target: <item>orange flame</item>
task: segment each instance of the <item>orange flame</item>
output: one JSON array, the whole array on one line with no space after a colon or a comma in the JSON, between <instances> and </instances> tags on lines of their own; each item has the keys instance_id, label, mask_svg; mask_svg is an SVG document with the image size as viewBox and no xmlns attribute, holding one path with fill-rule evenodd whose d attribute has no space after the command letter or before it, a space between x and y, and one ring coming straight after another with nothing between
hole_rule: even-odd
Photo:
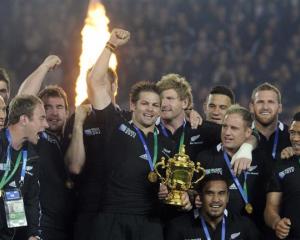
<instances>
[{"instance_id":1,"label":"orange flame","mask_svg":"<svg viewBox=\"0 0 300 240\"><path fill-rule=\"evenodd\" d=\"M82 52L80 58L80 73L77 79L76 84L76 94L75 105L77 106L81 104L87 97L87 91L86 80L87 72L93 65L96 61L103 49L110 36L108 28L109 19L107 18L104 6L98 1L90 0L87 16L85 20L85 24L83 28L81 33L82 37ZM115 70L117 66L117 60L115 55L113 54L110 60L109 66Z\"/></svg>"}]
</instances>

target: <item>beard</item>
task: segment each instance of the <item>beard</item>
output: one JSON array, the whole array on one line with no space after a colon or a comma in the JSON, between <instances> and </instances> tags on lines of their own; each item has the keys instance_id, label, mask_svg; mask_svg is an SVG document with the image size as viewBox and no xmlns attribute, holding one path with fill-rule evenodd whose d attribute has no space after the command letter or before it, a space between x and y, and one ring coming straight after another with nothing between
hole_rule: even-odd
<instances>
[{"instance_id":1,"label":"beard","mask_svg":"<svg viewBox=\"0 0 300 240\"><path fill-rule=\"evenodd\" d=\"M268 119L255 115L255 120L260 124L265 127L267 127L277 122L278 120L278 115L276 114L274 115L269 118L266 118Z\"/></svg>"}]
</instances>

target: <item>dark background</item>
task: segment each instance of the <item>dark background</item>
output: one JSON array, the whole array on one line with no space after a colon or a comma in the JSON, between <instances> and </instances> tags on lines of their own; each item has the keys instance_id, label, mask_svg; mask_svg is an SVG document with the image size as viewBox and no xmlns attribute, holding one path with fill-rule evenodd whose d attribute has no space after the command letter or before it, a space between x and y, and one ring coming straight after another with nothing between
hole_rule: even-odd
<instances>
[{"instance_id":1,"label":"dark background","mask_svg":"<svg viewBox=\"0 0 300 240\"><path fill-rule=\"evenodd\" d=\"M267 81L278 86L282 93L284 110L281 118L286 121L298 109L300 98L300 0L110 0L103 0L110 21L110 29L117 27L128 29L131 33L131 40L127 45L117 50L120 85L118 101L122 107L127 106L129 87L135 82L141 80L158 81L163 74L174 72L185 76L192 84L196 110L202 111L202 103L209 89L216 84L222 84L231 87L237 95L237 100L243 105L247 107L252 89L260 83ZM69 96L70 104L74 104L75 81L79 73L78 63L81 50L81 39L80 34L87 11L88 0L0 0L0 66L7 69L11 78L14 94L21 83L43 60L48 54L57 54L63 59L62 67L47 76L47 83L56 83L62 86Z\"/></svg>"}]
</instances>

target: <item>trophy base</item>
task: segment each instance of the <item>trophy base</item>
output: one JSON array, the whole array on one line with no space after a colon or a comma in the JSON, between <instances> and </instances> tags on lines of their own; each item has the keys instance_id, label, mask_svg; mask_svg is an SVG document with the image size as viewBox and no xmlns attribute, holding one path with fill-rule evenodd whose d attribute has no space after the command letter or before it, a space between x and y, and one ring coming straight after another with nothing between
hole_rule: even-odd
<instances>
[{"instance_id":1,"label":"trophy base","mask_svg":"<svg viewBox=\"0 0 300 240\"><path fill-rule=\"evenodd\" d=\"M182 194L184 194L184 191L174 190L172 190L168 195L166 199L165 198L165 203L170 205L179 206L183 206L183 204L181 198Z\"/></svg>"}]
</instances>

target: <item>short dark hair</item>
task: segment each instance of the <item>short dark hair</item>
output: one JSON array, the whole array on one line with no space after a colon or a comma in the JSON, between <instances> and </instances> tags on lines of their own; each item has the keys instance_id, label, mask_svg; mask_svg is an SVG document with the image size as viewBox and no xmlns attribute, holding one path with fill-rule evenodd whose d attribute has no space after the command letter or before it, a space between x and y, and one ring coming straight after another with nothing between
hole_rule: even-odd
<instances>
[{"instance_id":1,"label":"short dark hair","mask_svg":"<svg viewBox=\"0 0 300 240\"><path fill-rule=\"evenodd\" d=\"M57 85L49 85L44 88L44 89L39 92L38 97L43 100L45 98L54 97L58 97L63 99L64 101L66 110L70 109L69 108L67 97L67 96L65 92L62 88Z\"/></svg>"},{"instance_id":2,"label":"short dark hair","mask_svg":"<svg viewBox=\"0 0 300 240\"><path fill-rule=\"evenodd\" d=\"M159 89L156 85L155 83L148 81L142 81L135 84L131 87L130 96L130 100L132 103L136 103L139 99L139 94L142 92L151 92L156 93L159 97Z\"/></svg>"},{"instance_id":3,"label":"short dark hair","mask_svg":"<svg viewBox=\"0 0 300 240\"><path fill-rule=\"evenodd\" d=\"M253 120L252 115L249 110L237 104L235 104L228 108L225 114L224 119L227 115L234 114L239 114L246 123L246 126L250 128L251 128Z\"/></svg>"},{"instance_id":4,"label":"short dark hair","mask_svg":"<svg viewBox=\"0 0 300 240\"><path fill-rule=\"evenodd\" d=\"M231 89L227 87L222 85L218 85L218 86L213 87L209 93L210 94L217 94L224 95L230 98L231 102L231 104L234 104L235 102L235 95Z\"/></svg>"},{"instance_id":5,"label":"short dark hair","mask_svg":"<svg viewBox=\"0 0 300 240\"><path fill-rule=\"evenodd\" d=\"M0 81L4 81L7 85L9 91L10 89L10 80L7 72L4 68L0 68Z\"/></svg>"},{"instance_id":6,"label":"short dark hair","mask_svg":"<svg viewBox=\"0 0 300 240\"><path fill-rule=\"evenodd\" d=\"M214 181L221 181L225 182L227 187L226 187L228 191L229 185L228 179L224 176L225 175L214 173L211 174L207 174L200 183L199 186L199 193L203 194L203 191L205 187L209 182Z\"/></svg>"},{"instance_id":7,"label":"short dark hair","mask_svg":"<svg viewBox=\"0 0 300 240\"><path fill-rule=\"evenodd\" d=\"M17 95L17 96L13 98L9 105L8 125L10 125L18 123L22 115L26 115L30 120L32 118L35 107L40 103L43 107L43 103L40 98L37 97L33 95Z\"/></svg>"},{"instance_id":8,"label":"short dark hair","mask_svg":"<svg viewBox=\"0 0 300 240\"><path fill-rule=\"evenodd\" d=\"M300 121L300 112L296 112L298 113L295 113L293 117L293 121Z\"/></svg>"},{"instance_id":9,"label":"short dark hair","mask_svg":"<svg viewBox=\"0 0 300 240\"><path fill-rule=\"evenodd\" d=\"M275 86L267 82L266 82L262 84L261 84L254 89L251 95L251 100L252 104L254 102L256 93L262 91L272 91L276 93L277 97L278 103L281 103L281 94L279 89Z\"/></svg>"}]
</instances>

